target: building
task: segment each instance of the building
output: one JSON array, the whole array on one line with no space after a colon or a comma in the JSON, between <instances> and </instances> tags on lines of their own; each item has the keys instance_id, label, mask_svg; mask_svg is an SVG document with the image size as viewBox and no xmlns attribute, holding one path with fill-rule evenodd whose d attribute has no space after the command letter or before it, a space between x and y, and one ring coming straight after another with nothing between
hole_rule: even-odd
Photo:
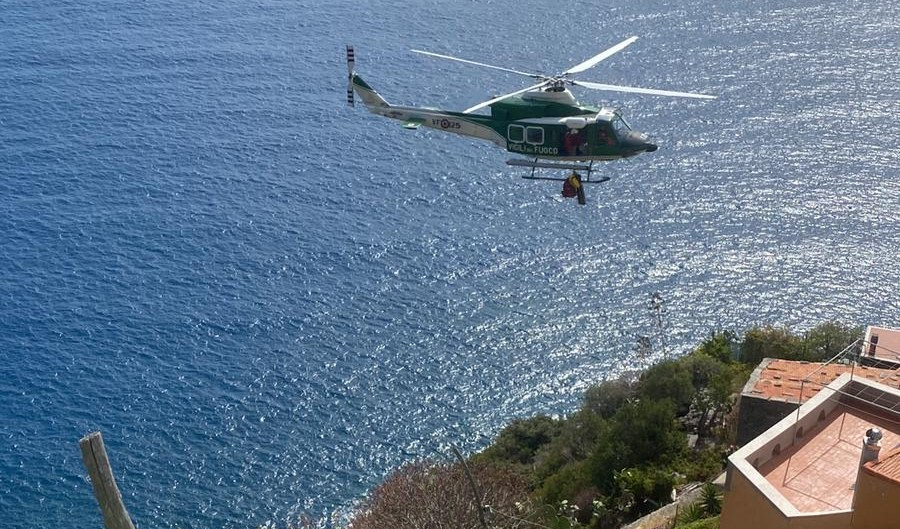
<instances>
[{"instance_id":1,"label":"building","mask_svg":"<svg viewBox=\"0 0 900 529\"><path fill-rule=\"evenodd\" d=\"M869 326L866 330L862 352L860 356L860 361L864 364L893 369L900 368L900 329L873 326Z\"/></svg>"},{"instance_id":2,"label":"building","mask_svg":"<svg viewBox=\"0 0 900 529\"><path fill-rule=\"evenodd\" d=\"M790 413L796 410L799 405L818 393L820 389L829 384L845 373L852 373L854 377L863 377L896 388L900 389L900 370L845 364L826 364L765 358L757 367L744 387L738 403L739 408L736 440L738 445L744 445L764 432Z\"/></svg>"},{"instance_id":3,"label":"building","mask_svg":"<svg viewBox=\"0 0 900 529\"><path fill-rule=\"evenodd\" d=\"M854 374L844 373L812 395L799 407L729 457L724 503L720 523L720 529L895 529L900 528L900 389Z\"/></svg>"}]
</instances>

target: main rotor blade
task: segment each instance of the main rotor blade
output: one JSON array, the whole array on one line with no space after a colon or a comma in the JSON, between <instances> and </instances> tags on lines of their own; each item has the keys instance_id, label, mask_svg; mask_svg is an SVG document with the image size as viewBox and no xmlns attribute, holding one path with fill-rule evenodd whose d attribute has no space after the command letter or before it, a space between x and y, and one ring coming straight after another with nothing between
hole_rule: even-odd
<instances>
[{"instance_id":1,"label":"main rotor blade","mask_svg":"<svg viewBox=\"0 0 900 529\"><path fill-rule=\"evenodd\" d=\"M639 38L636 35L631 37L585 61L565 71L562 75L578 73L586 70L614 54L620 51L634 42Z\"/></svg>"},{"instance_id":2,"label":"main rotor blade","mask_svg":"<svg viewBox=\"0 0 900 529\"><path fill-rule=\"evenodd\" d=\"M478 104L463 111L466 114L470 113L500 101L520 94L528 91L537 89L550 84L553 80L546 80L537 84L521 90L506 94Z\"/></svg>"},{"instance_id":3,"label":"main rotor blade","mask_svg":"<svg viewBox=\"0 0 900 529\"><path fill-rule=\"evenodd\" d=\"M664 96L681 97L704 99L716 99L716 96L703 94L651 89L623 86L605 84L583 81L570 80L570 82L576 85L597 90L612 91Z\"/></svg>"},{"instance_id":4,"label":"main rotor blade","mask_svg":"<svg viewBox=\"0 0 900 529\"><path fill-rule=\"evenodd\" d=\"M439 54L421 50L411 49L410 51L416 53L440 58L484 67L530 77L537 79L546 79L548 76L524 72L507 68L495 66L483 63L468 60L446 55Z\"/></svg>"}]
</instances>

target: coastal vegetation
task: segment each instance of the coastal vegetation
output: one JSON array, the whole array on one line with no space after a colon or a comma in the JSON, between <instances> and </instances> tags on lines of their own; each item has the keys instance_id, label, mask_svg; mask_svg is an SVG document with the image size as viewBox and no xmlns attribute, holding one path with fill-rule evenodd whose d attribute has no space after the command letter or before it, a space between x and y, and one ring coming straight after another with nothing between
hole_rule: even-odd
<instances>
[{"instance_id":1,"label":"coastal vegetation","mask_svg":"<svg viewBox=\"0 0 900 529\"><path fill-rule=\"evenodd\" d=\"M749 328L742 336L726 331L713 333L696 348L680 358L662 360L635 377L603 381L587 390L579 409L563 419L543 416L515 420L502 430L492 444L467 460L480 496L477 502L462 465L422 461L401 467L372 492L351 524L357 529L393 529L399 527L509 528L527 527L608 529L620 527L670 502L676 491L689 484L707 483L723 471L726 457L734 448L736 398L756 364L765 357L815 361L829 358L859 338L862 329L828 321L800 335L786 328L769 326ZM681 513L678 528L715 528L722 502L714 486L703 488L699 501Z\"/></svg>"}]
</instances>

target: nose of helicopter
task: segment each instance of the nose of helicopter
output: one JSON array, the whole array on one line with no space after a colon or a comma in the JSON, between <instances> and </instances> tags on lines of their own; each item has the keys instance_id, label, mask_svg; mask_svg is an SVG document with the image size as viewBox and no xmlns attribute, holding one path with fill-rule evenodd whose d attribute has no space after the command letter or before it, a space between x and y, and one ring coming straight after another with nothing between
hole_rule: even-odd
<instances>
[{"instance_id":1,"label":"nose of helicopter","mask_svg":"<svg viewBox=\"0 0 900 529\"><path fill-rule=\"evenodd\" d=\"M623 142L626 146L636 154L640 152L653 152L659 149L657 145L649 141L649 137L647 134L633 130L628 133Z\"/></svg>"}]
</instances>

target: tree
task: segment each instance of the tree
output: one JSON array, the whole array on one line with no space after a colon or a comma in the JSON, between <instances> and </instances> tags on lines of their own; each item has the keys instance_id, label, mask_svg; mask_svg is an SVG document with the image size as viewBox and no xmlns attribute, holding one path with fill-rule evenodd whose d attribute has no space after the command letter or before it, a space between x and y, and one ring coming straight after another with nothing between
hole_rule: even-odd
<instances>
[{"instance_id":1,"label":"tree","mask_svg":"<svg viewBox=\"0 0 900 529\"><path fill-rule=\"evenodd\" d=\"M394 529L406 527L436 529L481 529L478 511L483 505L490 505L493 512L498 513L491 519L491 526L500 529L513 529L527 526L526 520L534 514L523 509L519 506L528 505L528 488L526 480L518 473L507 467L494 464L471 464L471 470L482 497L476 502L472 490L461 464L448 464L423 461L405 465L393 473L372 492L352 520L352 528L357 529Z\"/></svg>"},{"instance_id":2,"label":"tree","mask_svg":"<svg viewBox=\"0 0 900 529\"><path fill-rule=\"evenodd\" d=\"M536 452L543 446L559 435L561 428L561 422L546 416L539 416L528 419L518 419L513 421L501 431L496 440L476 458L526 465L533 464Z\"/></svg>"},{"instance_id":3,"label":"tree","mask_svg":"<svg viewBox=\"0 0 900 529\"><path fill-rule=\"evenodd\" d=\"M687 413L694 395L694 387L692 379L692 374L685 364L678 360L666 360L658 363L649 368L641 377L638 386L638 394L643 399L662 400L667 399L671 401L679 414Z\"/></svg>"},{"instance_id":4,"label":"tree","mask_svg":"<svg viewBox=\"0 0 900 529\"><path fill-rule=\"evenodd\" d=\"M691 382L696 392L707 388L715 377L719 376L722 372L727 371L727 365L711 356L694 353L684 358L682 362L691 374Z\"/></svg>"},{"instance_id":5,"label":"tree","mask_svg":"<svg viewBox=\"0 0 900 529\"><path fill-rule=\"evenodd\" d=\"M862 336L863 328L846 325L833 321L829 321L816 326L806 333L804 340L808 359L813 360L826 360L833 357Z\"/></svg>"},{"instance_id":6,"label":"tree","mask_svg":"<svg viewBox=\"0 0 900 529\"><path fill-rule=\"evenodd\" d=\"M731 389L732 373L728 365L709 355L697 353L696 351L682 361L691 373L693 386L695 390L691 406L693 410L699 414L697 421L697 434L702 437L706 435L709 422L714 419L718 413L724 411L731 395Z\"/></svg>"},{"instance_id":7,"label":"tree","mask_svg":"<svg viewBox=\"0 0 900 529\"><path fill-rule=\"evenodd\" d=\"M730 363L732 360L732 351L737 342L735 333L731 331L720 331L711 334L695 351L696 353L712 357L724 363Z\"/></svg>"},{"instance_id":8,"label":"tree","mask_svg":"<svg viewBox=\"0 0 900 529\"><path fill-rule=\"evenodd\" d=\"M626 468L658 464L662 466L668 465L680 457L685 451L687 447L685 434L680 430L675 417L675 408L671 401L667 399L660 401L644 399L637 402L631 402L624 405L610 422L610 426L585 463L585 469L592 482L602 493L609 494L615 491L615 473Z\"/></svg>"},{"instance_id":9,"label":"tree","mask_svg":"<svg viewBox=\"0 0 900 529\"><path fill-rule=\"evenodd\" d=\"M548 477L537 491L538 501L548 505L554 505L567 500L575 501L575 498L582 496L583 491L590 490L596 490L589 466L584 460L566 465Z\"/></svg>"},{"instance_id":10,"label":"tree","mask_svg":"<svg viewBox=\"0 0 900 529\"><path fill-rule=\"evenodd\" d=\"M540 448L536 454L534 460L535 477L539 483L568 464L586 459L603 437L604 433L608 428L607 421L589 411L582 409L563 421L558 435L548 443Z\"/></svg>"},{"instance_id":11,"label":"tree","mask_svg":"<svg viewBox=\"0 0 900 529\"><path fill-rule=\"evenodd\" d=\"M666 401L642 400L636 403L631 403L624 405L615 416L610 435L621 446L621 464L616 470L623 468L643 465L654 462L669 463L682 454L686 448L686 436L680 429L676 419L674 406Z\"/></svg>"},{"instance_id":12,"label":"tree","mask_svg":"<svg viewBox=\"0 0 900 529\"><path fill-rule=\"evenodd\" d=\"M756 365L763 359L767 357L797 360L803 358L804 345L801 339L792 333L787 328L781 327L766 326L752 328L746 331L741 349L741 360L745 363Z\"/></svg>"},{"instance_id":13,"label":"tree","mask_svg":"<svg viewBox=\"0 0 900 529\"><path fill-rule=\"evenodd\" d=\"M606 419L612 417L624 403L635 395L635 389L630 383L623 379L606 380L598 385L592 386L586 391L583 402L582 409L593 413L602 418Z\"/></svg>"}]
</instances>

